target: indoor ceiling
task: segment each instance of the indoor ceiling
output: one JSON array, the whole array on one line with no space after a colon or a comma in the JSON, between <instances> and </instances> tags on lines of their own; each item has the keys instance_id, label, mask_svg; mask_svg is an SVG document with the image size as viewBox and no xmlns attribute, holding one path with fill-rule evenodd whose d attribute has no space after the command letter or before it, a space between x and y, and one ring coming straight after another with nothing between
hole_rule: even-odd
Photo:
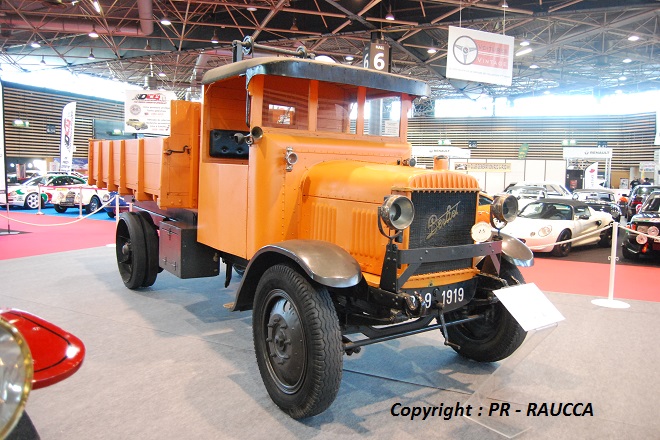
<instances>
[{"instance_id":1,"label":"indoor ceiling","mask_svg":"<svg viewBox=\"0 0 660 440\"><path fill-rule=\"evenodd\" d=\"M640 91L660 89L660 0L338 0L248 0L226 1L198 0L0 0L0 61L2 69L38 70L60 69L176 91L180 97L198 94L202 76L208 69L232 62L231 43L249 36L258 44L293 50L302 45L317 56L326 55L338 62L362 65L362 56L373 36L382 36L391 46L391 72L429 81L435 97L526 96L547 92L602 95L618 89ZM517 52L525 41L533 51L514 58L513 84L509 87L451 81L444 76L449 25L514 36Z\"/></svg>"}]
</instances>

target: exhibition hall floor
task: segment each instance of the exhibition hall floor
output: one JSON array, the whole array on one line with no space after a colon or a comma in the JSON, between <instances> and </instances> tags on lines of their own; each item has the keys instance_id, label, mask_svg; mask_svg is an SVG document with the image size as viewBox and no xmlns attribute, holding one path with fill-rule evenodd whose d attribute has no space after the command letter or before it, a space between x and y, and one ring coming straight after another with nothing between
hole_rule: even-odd
<instances>
[{"instance_id":1,"label":"exhibition hall floor","mask_svg":"<svg viewBox=\"0 0 660 440\"><path fill-rule=\"evenodd\" d=\"M344 371L340 391L333 405L324 414L305 420L293 420L280 411L269 398L258 374L252 343L250 312L231 312L223 305L233 301L237 280L224 289L224 276L183 281L164 271L152 287L138 292L125 289L117 271L113 245L111 231L96 233L90 247L1 259L1 306L22 309L45 318L78 336L86 344L87 356L80 371L59 384L32 392L26 408L43 440L112 439L403 439L408 438L495 439L504 437L462 416L417 418L405 417L406 407L464 407L473 393L498 371L497 364L480 364L459 358L436 331L365 347L360 354L344 357ZM598 286L578 293L568 289L543 291L565 318L556 328L537 333L523 346L532 352L503 364L505 381L496 393L497 402L524 410L504 421L524 431L516 439L548 439L659 438L660 383L656 370L660 357L656 341L660 328L660 294L651 302L616 296L630 305L627 309L602 308L591 303L591 299L608 295ZM535 277L533 270L557 270L553 277L565 281L574 270L584 279L601 270L576 261L555 261L541 256L534 268L522 270L528 282ZM572 404L569 416L550 416L551 403ZM635 289L657 288L657 275L636 281ZM0 235L0 255L15 245L16 236ZM537 411L547 402L549 415L527 415L530 404L537 404ZM582 412L589 407L592 413L577 418L572 411ZM646 273L656 273L659 267L652 263ZM87 220L112 225L107 220ZM493 415L495 423L506 418Z\"/></svg>"}]
</instances>

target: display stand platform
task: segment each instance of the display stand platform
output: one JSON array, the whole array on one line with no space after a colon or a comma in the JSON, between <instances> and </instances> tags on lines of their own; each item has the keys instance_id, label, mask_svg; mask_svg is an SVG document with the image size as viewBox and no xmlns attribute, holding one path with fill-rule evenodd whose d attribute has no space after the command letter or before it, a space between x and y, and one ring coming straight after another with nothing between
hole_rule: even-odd
<instances>
[{"instance_id":1,"label":"display stand platform","mask_svg":"<svg viewBox=\"0 0 660 440\"><path fill-rule=\"evenodd\" d=\"M466 407L471 406L470 415L463 415L468 419L489 429L507 438L513 438L530 429L527 413L527 406L529 401L543 401L542 396L530 396L533 398L515 399L519 402L512 401L513 383L512 377L521 362L544 340L557 328L557 322L547 326L529 331L522 345L511 355L500 363L498 367L477 389L465 404Z\"/></svg>"}]
</instances>

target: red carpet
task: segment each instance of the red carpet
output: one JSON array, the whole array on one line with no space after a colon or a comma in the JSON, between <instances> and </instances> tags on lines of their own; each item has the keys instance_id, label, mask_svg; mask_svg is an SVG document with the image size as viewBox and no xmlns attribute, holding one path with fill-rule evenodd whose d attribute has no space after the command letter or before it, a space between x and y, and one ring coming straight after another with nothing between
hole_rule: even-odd
<instances>
[{"instance_id":1,"label":"red carpet","mask_svg":"<svg viewBox=\"0 0 660 440\"><path fill-rule=\"evenodd\" d=\"M11 230L26 232L14 235L0 235L0 260L95 247L114 243L115 221L86 219L74 223L75 216L68 217L57 215L39 215L12 211L9 218ZM578 294L602 297L608 297L609 264L578 262L552 258L536 258L534 267L520 269L527 283L534 283L543 291ZM614 299L629 299L660 302L660 284L655 283L658 267L617 265L615 275ZM7 229L6 213L0 213L0 232Z\"/></svg>"},{"instance_id":2,"label":"red carpet","mask_svg":"<svg viewBox=\"0 0 660 440\"><path fill-rule=\"evenodd\" d=\"M534 283L543 291L570 293L604 297L608 297L610 265L606 264L569 261L551 258L535 258L535 265L530 268L520 268L527 283ZM651 266L620 265L615 265L614 299L629 299L660 302L660 285L656 283L658 268Z\"/></svg>"},{"instance_id":3,"label":"red carpet","mask_svg":"<svg viewBox=\"0 0 660 440\"><path fill-rule=\"evenodd\" d=\"M8 220L6 211L0 213L0 260L23 257L96 247L114 243L115 237L115 221L86 219L79 221L74 217L64 216L38 215L34 212L27 213L11 211ZM20 234L6 234L8 226L12 232L20 231Z\"/></svg>"}]
</instances>

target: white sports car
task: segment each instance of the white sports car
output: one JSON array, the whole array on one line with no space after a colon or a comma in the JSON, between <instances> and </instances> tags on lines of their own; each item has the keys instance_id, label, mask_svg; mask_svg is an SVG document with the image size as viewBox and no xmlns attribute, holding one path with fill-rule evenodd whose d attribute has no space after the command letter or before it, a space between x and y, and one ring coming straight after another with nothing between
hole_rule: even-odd
<instances>
[{"instance_id":1,"label":"white sports car","mask_svg":"<svg viewBox=\"0 0 660 440\"><path fill-rule=\"evenodd\" d=\"M609 226L614 221L609 213L595 211L582 201L556 198L547 198L528 204L520 211L516 220L506 225L502 231L523 241L533 252L550 252L555 256L567 256L573 246L596 244L604 247L611 246L612 230ZM556 243L572 240L564 243Z\"/></svg>"}]
</instances>

